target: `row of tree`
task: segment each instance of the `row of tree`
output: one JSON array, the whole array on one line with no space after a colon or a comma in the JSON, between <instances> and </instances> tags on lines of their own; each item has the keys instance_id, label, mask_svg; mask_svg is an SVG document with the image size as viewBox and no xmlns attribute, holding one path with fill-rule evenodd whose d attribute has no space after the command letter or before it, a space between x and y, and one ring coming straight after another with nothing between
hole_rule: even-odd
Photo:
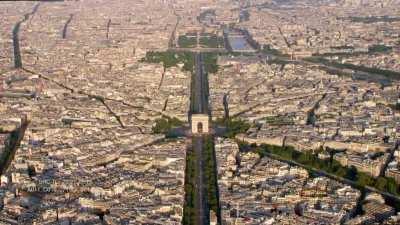
<instances>
[{"instance_id":1,"label":"row of tree","mask_svg":"<svg viewBox=\"0 0 400 225\"><path fill-rule=\"evenodd\" d=\"M168 117L164 116L155 120L155 124L152 128L153 133L160 134L164 134L168 136L170 133L171 135L171 130L174 128L183 126L183 122L178 119L174 117Z\"/></svg>"},{"instance_id":2,"label":"row of tree","mask_svg":"<svg viewBox=\"0 0 400 225\"><path fill-rule=\"evenodd\" d=\"M358 71L375 74L384 76L385 77L396 80L400 79L400 72L398 72L390 70L376 68L372 67L368 67L361 65L357 65L346 63L341 63L334 61L330 61L324 58L320 57L311 57L306 59L304 59L311 62L324 64L324 65L342 69L348 69Z\"/></svg>"},{"instance_id":3,"label":"row of tree","mask_svg":"<svg viewBox=\"0 0 400 225\"><path fill-rule=\"evenodd\" d=\"M196 189L196 179L194 179L198 176L198 172L196 169L196 155L195 151L189 150L186 155L185 181L185 198L183 215L182 224L185 225L191 225L196 224L196 214L197 216L196 207L197 196Z\"/></svg>"},{"instance_id":4,"label":"row of tree","mask_svg":"<svg viewBox=\"0 0 400 225\"><path fill-rule=\"evenodd\" d=\"M400 196L399 187L396 183L394 179L389 177L381 177L375 178L366 173L359 171L353 166L347 167L342 165L337 161L331 158L329 159L320 159L317 155L312 153L311 151L303 152L296 151L293 147L288 146L282 147L281 146L265 145L265 144L258 147L246 145L242 143L240 146L244 149L247 147L247 151L250 147L257 152L261 157L263 157L269 154L279 156L279 157L290 161L294 161L307 167L326 172L344 178L355 181L359 188L363 188L366 186L370 186L375 188L381 191L387 192L395 195Z\"/></svg>"},{"instance_id":5,"label":"row of tree","mask_svg":"<svg viewBox=\"0 0 400 225\"><path fill-rule=\"evenodd\" d=\"M213 210L217 215L219 212L219 203L218 198L219 200L218 191L217 172L215 155L214 140L212 136L208 136L204 138L204 148L203 150L205 158L204 162L206 163L205 168L205 176L207 179L207 187L208 201L210 210Z\"/></svg>"},{"instance_id":6,"label":"row of tree","mask_svg":"<svg viewBox=\"0 0 400 225\"><path fill-rule=\"evenodd\" d=\"M217 125L225 127L225 130L224 137L230 138L234 138L237 134L244 133L251 127L251 124L241 119L237 118L218 118L215 122Z\"/></svg>"}]
</instances>

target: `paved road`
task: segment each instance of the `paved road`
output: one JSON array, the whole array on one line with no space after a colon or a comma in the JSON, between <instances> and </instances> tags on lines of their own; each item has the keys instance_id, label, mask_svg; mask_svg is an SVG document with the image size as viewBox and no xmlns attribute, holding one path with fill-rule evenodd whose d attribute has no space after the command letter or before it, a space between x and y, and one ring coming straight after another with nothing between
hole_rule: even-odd
<instances>
[{"instance_id":1,"label":"paved road","mask_svg":"<svg viewBox=\"0 0 400 225\"><path fill-rule=\"evenodd\" d=\"M207 76L203 63L203 55L201 54L195 54L195 71L193 83L192 102L193 100L191 112L194 114L197 113L201 113L208 114L208 85Z\"/></svg>"},{"instance_id":2,"label":"paved road","mask_svg":"<svg viewBox=\"0 0 400 225\"><path fill-rule=\"evenodd\" d=\"M212 53L228 53L228 51L226 49L222 48L202 48L204 47L196 48L182 48L170 47L169 49L170 51L179 52L193 52L198 54L202 52L207 53L205 52Z\"/></svg>"},{"instance_id":3,"label":"paved road","mask_svg":"<svg viewBox=\"0 0 400 225\"><path fill-rule=\"evenodd\" d=\"M14 159L16 152L20 146L20 144L24 137L25 133L26 130L30 122L26 116L22 118L20 127L19 127L10 133L10 137L8 137L8 140L5 145L4 150L0 156L0 175L3 175L7 170L10 165Z\"/></svg>"},{"instance_id":4,"label":"paved road","mask_svg":"<svg viewBox=\"0 0 400 225\"><path fill-rule=\"evenodd\" d=\"M203 152L204 140L204 135L197 135L192 137L192 149L195 156L195 165L190 166L195 166L197 173L196 177L193 178L196 185L195 191L196 200L195 198L196 218L196 225L204 225L209 224L209 211L207 190L206 179L204 172L205 167L204 156ZM195 73L193 74L192 85L191 108L189 114L196 114L200 113L204 114L208 114L209 111L208 106L208 84L207 75L203 63L203 57L201 53L197 53L195 56Z\"/></svg>"},{"instance_id":5,"label":"paved road","mask_svg":"<svg viewBox=\"0 0 400 225\"><path fill-rule=\"evenodd\" d=\"M13 225L17 225L19 224L18 221L14 220L1 216L0 217L0 222L3 222L7 224Z\"/></svg>"},{"instance_id":6,"label":"paved road","mask_svg":"<svg viewBox=\"0 0 400 225\"><path fill-rule=\"evenodd\" d=\"M196 193L197 198L195 202L195 207L197 211L197 216L196 220L198 225L204 225L209 224L209 209L208 204L207 191L205 182L204 167L203 144L203 136L194 136L192 140L193 140L193 149L196 155L196 165L198 173L196 180Z\"/></svg>"}]
</instances>

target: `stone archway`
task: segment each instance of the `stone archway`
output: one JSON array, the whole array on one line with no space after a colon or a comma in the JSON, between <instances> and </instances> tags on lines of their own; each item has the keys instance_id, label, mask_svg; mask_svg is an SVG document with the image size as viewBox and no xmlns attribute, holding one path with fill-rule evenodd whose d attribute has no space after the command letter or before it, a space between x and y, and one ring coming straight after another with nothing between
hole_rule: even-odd
<instances>
[{"instance_id":1,"label":"stone archway","mask_svg":"<svg viewBox=\"0 0 400 225\"><path fill-rule=\"evenodd\" d=\"M209 131L209 116L206 114L193 114L191 117L191 129L193 134L206 133L210 132Z\"/></svg>"},{"instance_id":2,"label":"stone archway","mask_svg":"<svg viewBox=\"0 0 400 225\"><path fill-rule=\"evenodd\" d=\"M203 133L203 123L202 122L198 122L197 125L197 132L199 133Z\"/></svg>"}]
</instances>

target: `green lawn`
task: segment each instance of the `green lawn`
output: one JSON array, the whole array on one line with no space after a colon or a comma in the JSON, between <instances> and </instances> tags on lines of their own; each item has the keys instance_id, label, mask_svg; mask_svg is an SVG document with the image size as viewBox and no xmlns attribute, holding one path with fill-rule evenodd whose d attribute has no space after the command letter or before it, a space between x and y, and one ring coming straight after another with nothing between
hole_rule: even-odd
<instances>
[{"instance_id":1,"label":"green lawn","mask_svg":"<svg viewBox=\"0 0 400 225\"><path fill-rule=\"evenodd\" d=\"M176 66L180 63L184 63L183 70L193 72L194 66L194 54L189 52L174 52L170 51L160 52L154 52L150 51L152 52L147 52L145 57L140 62L157 63L162 63L165 68ZM211 73L216 73L219 68L217 64L218 53L203 53L204 57L204 61L206 72Z\"/></svg>"},{"instance_id":2,"label":"green lawn","mask_svg":"<svg viewBox=\"0 0 400 225\"><path fill-rule=\"evenodd\" d=\"M170 51L160 52L155 52L149 51L151 52L147 52L145 57L141 60L142 62L155 63L161 63L163 64L165 68L176 66L180 63L184 63L183 70L192 72L194 67L194 56L192 53L186 52L178 52L180 53Z\"/></svg>"},{"instance_id":3,"label":"green lawn","mask_svg":"<svg viewBox=\"0 0 400 225\"><path fill-rule=\"evenodd\" d=\"M223 37L218 37L217 35L213 34L209 34L206 36L202 36L199 41L201 46L203 47L212 48L224 48L224 42ZM204 35L203 33L202 35Z\"/></svg>"},{"instance_id":4,"label":"green lawn","mask_svg":"<svg viewBox=\"0 0 400 225\"><path fill-rule=\"evenodd\" d=\"M196 47L197 43L197 39L196 37L180 36L179 35L178 42L179 47L184 48L191 48Z\"/></svg>"}]
</instances>

